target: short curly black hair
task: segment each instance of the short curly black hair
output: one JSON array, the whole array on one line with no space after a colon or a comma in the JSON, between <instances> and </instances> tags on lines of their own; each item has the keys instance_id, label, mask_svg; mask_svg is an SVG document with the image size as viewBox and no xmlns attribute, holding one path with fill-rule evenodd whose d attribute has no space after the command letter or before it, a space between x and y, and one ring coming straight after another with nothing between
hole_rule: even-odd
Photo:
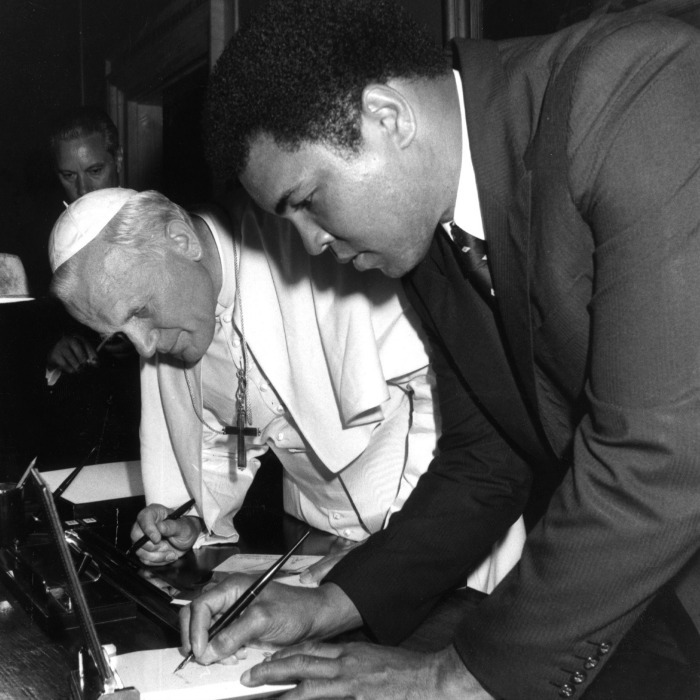
<instances>
[{"instance_id":1,"label":"short curly black hair","mask_svg":"<svg viewBox=\"0 0 700 700\"><path fill-rule=\"evenodd\" d=\"M385 82L393 78L434 78L445 74L450 69L444 53L402 7L391 0L270 0L269 4L233 38L219 59L210 78L203 117L203 128L206 156L215 174L224 180L234 178L247 167L250 141L263 132L272 136L279 145L292 150L304 142L322 142L341 149L356 151L361 141L360 122L362 91L371 82Z\"/></svg>"}]
</instances>

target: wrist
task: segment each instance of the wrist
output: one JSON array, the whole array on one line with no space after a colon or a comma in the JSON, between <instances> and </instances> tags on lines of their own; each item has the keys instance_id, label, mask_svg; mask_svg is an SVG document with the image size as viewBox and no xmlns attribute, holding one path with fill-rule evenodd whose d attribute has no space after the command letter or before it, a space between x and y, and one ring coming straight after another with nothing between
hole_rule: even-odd
<instances>
[{"instance_id":1,"label":"wrist","mask_svg":"<svg viewBox=\"0 0 700 700\"><path fill-rule=\"evenodd\" d=\"M330 637L360 627L363 623L362 617L352 601L339 586L333 583L325 583L315 590L318 595L319 603L315 612L311 637L317 639Z\"/></svg>"},{"instance_id":2,"label":"wrist","mask_svg":"<svg viewBox=\"0 0 700 700\"><path fill-rule=\"evenodd\" d=\"M461 698L468 697L472 700L494 700L494 697L485 690L464 664L455 647L451 645L433 655L433 671L435 675L435 687L440 690L440 697L451 698Z\"/></svg>"}]
</instances>

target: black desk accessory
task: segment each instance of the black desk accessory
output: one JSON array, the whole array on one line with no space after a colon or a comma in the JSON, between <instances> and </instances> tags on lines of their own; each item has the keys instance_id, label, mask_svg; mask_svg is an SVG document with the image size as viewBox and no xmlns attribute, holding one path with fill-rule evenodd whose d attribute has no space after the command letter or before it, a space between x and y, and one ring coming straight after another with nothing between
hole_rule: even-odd
<instances>
[{"instance_id":1,"label":"black desk accessory","mask_svg":"<svg viewBox=\"0 0 700 700\"><path fill-rule=\"evenodd\" d=\"M243 593L236 601L221 617L216 620L209 630L208 637L209 642L213 639L227 626L241 615L255 599L292 555L311 533L311 529L308 529L294 545L283 555ZM191 651L177 667L174 672L180 671L195 657Z\"/></svg>"},{"instance_id":2,"label":"black desk accessory","mask_svg":"<svg viewBox=\"0 0 700 700\"><path fill-rule=\"evenodd\" d=\"M98 687L96 700L112 698L116 700L139 700L139 691L132 688L121 688L107 659L98 638L94 622L87 604L56 508L50 489L38 471L32 468L31 473L39 488L52 537L60 555L72 599L76 608L88 653L97 674ZM82 698L85 688L84 670L81 657L79 665L80 670L78 680L73 679Z\"/></svg>"}]
</instances>

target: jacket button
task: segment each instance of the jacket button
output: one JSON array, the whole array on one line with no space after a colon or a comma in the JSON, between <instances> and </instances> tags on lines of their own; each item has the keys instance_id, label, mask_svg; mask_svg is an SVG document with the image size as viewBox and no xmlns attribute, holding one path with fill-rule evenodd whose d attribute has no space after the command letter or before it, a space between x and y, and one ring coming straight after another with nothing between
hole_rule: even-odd
<instances>
[{"instance_id":1,"label":"jacket button","mask_svg":"<svg viewBox=\"0 0 700 700\"><path fill-rule=\"evenodd\" d=\"M570 681L575 684L580 684L584 682L587 678L587 674L581 671L574 671L570 677Z\"/></svg>"},{"instance_id":2,"label":"jacket button","mask_svg":"<svg viewBox=\"0 0 700 700\"><path fill-rule=\"evenodd\" d=\"M570 698L574 696L576 690L571 684L565 684L560 687L559 696L565 698Z\"/></svg>"},{"instance_id":3,"label":"jacket button","mask_svg":"<svg viewBox=\"0 0 700 700\"><path fill-rule=\"evenodd\" d=\"M599 654L601 655L605 655L609 653L611 651L612 645L611 643L604 642L599 644Z\"/></svg>"},{"instance_id":4,"label":"jacket button","mask_svg":"<svg viewBox=\"0 0 700 700\"><path fill-rule=\"evenodd\" d=\"M595 668L598 664L598 660L594 657L587 657L584 662L583 665L586 670L590 670Z\"/></svg>"}]
</instances>

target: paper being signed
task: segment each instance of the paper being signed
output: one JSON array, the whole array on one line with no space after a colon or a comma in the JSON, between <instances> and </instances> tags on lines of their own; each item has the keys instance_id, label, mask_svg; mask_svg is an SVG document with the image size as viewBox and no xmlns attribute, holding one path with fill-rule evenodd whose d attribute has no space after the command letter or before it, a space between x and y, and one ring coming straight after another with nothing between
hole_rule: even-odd
<instances>
[{"instance_id":1,"label":"paper being signed","mask_svg":"<svg viewBox=\"0 0 700 700\"><path fill-rule=\"evenodd\" d=\"M140 693L141 700L222 700L232 698L259 698L277 694L294 686L261 686L253 689L242 685L239 680L242 673L249 668L264 660L266 653L256 648L245 648L246 658L240 659L235 663L217 663L205 666L192 662L176 673L172 672L183 659L176 647L167 649L151 650L118 655L113 660L114 668L125 687L135 687Z\"/></svg>"}]
</instances>

